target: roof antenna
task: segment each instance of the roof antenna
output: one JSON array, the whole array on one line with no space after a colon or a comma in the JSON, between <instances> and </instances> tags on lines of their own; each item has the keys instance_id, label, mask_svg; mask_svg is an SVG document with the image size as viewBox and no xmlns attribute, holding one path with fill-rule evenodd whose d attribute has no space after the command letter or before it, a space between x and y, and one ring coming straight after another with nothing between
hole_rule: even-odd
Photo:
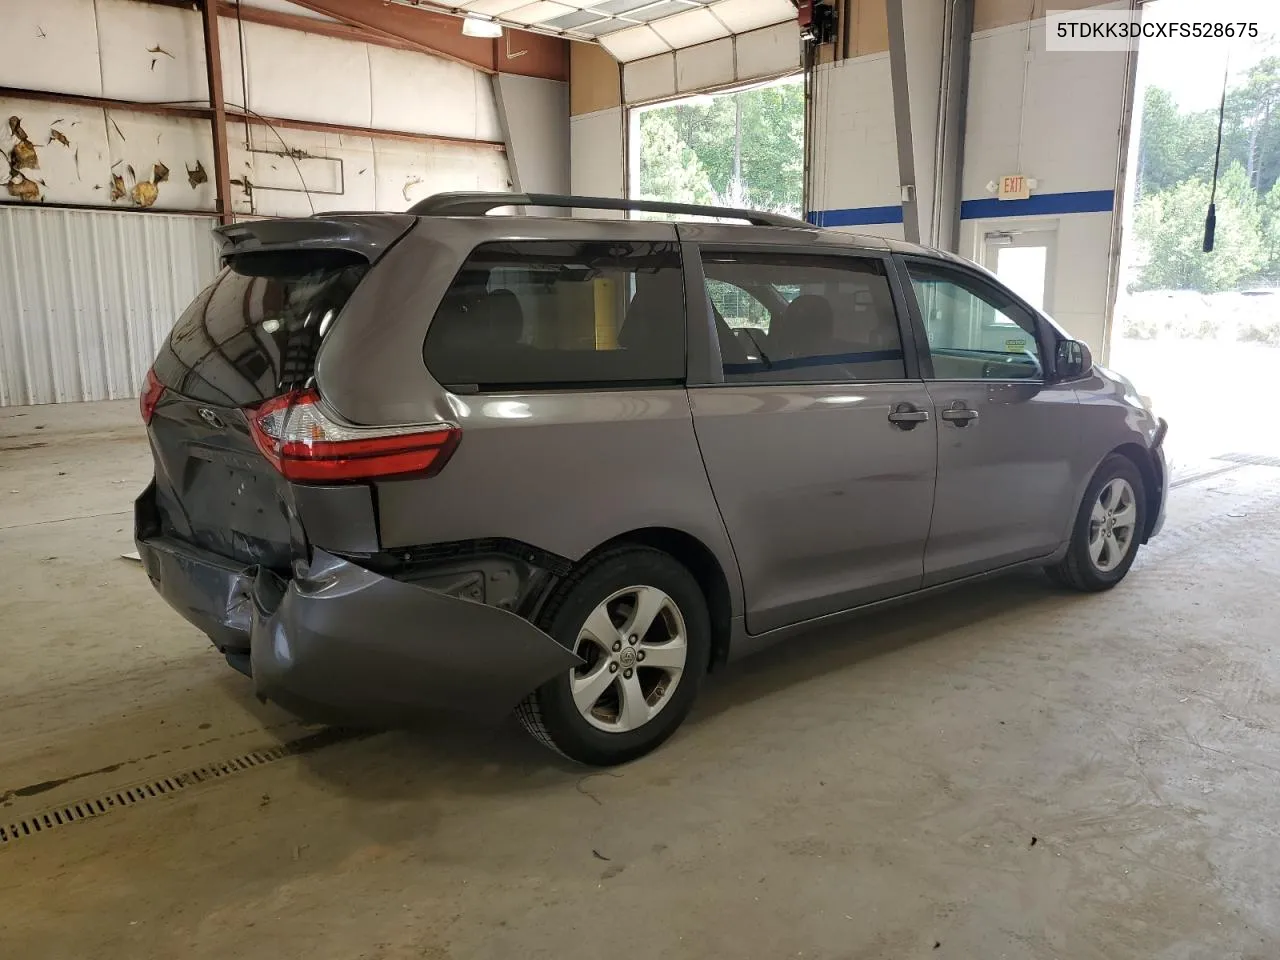
<instances>
[{"instance_id":1,"label":"roof antenna","mask_svg":"<svg viewBox=\"0 0 1280 960\"><path fill-rule=\"evenodd\" d=\"M1205 230L1203 244L1203 252L1208 253L1213 251L1216 225L1216 190L1219 173L1219 167L1222 144L1225 107L1225 102L1229 77L1229 50L1224 67L1224 77L1221 96L1211 191L1211 197L1205 224Z\"/></svg>"}]
</instances>

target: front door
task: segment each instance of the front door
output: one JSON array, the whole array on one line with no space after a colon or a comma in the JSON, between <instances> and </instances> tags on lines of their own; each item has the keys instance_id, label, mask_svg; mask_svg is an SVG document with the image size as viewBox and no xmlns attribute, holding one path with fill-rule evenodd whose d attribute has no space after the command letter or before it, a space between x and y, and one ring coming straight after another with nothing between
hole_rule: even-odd
<instances>
[{"instance_id":1,"label":"front door","mask_svg":"<svg viewBox=\"0 0 1280 960\"><path fill-rule=\"evenodd\" d=\"M918 375L911 378L889 278L888 258L703 246L702 255L707 291L719 337L723 383L689 389L695 428L711 484L739 562L745 596L747 629L754 634L920 588L934 485L937 434L929 395Z\"/></svg>"},{"instance_id":2,"label":"front door","mask_svg":"<svg viewBox=\"0 0 1280 960\"><path fill-rule=\"evenodd\" d=\"M907 259L910 286L930 352L921 364L938 423L938 469L936 499L924 563L926 586L1048 554L1059 545L1075 508L1071 467L1080 425L1074 388L1046 383L1048 336L1033 311L973 270L932 260Z\"/></svg>"}]
</instances>

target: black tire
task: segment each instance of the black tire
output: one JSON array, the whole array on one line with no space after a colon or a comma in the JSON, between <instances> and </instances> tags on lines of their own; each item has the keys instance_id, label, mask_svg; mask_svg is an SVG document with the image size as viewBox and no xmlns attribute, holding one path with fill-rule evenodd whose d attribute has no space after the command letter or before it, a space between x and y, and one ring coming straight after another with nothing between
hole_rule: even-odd
<instances>
[{"instance_id":1,"label":"black tire","mask_svg":"<svg viewBox=\"0 0 1280 960\"><path fill-rule=\"evenodd\" d=\"M529 733L548 747L577 762L598 766L609 766L633 760L655 749L673 734L690 710L708 666L711 649L711 626L706 599L693 575L669 554L649 547L622 547L588 561L559 587L539 619L539 626L564 646L574 650L589 615L612 595L629 587L652 587L662 591L674 602L684 623L686 654L684 666L668 699L657 714L637 728L624 732L609 732L592 725L576 707L570 690L571 672L560 674L529 695L516 709L517 717Z\"/></svg>"},{"instance_id":2,"label":"black tire","mask_svg":"<svg viewBox=\"0 0 1280 960\"><path fill-rule=\"evenodd\" d=\"M1124 579L1135 559L1140 546L1147 516L1146 491L1140 471L1131 460L1121 454L1111 454L1102 462L1087 488L1077 513L1067 554L1058 564L1046 568L1046 573L1058 584L1081 592L1098 592L1111 589ZM1103 488L1117 478L1126 481L1132 490L1136 517L1133 534L1121 561L1111 569L1101 569L1090 554L1090 542L1093 531L1093 509Z\"/></svg>"}]
</instances>

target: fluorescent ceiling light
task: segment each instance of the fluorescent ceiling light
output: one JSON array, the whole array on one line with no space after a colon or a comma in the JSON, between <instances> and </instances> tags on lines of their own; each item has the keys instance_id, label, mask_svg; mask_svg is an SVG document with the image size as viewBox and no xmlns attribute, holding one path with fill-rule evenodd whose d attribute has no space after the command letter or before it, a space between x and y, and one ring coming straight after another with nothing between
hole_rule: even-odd
<instances>
[{"instance_id":1,"label":"fluorescent ceiling light","mask_svg":"<svg viewBox=\"0 0 1280 960\"><path fill-rule=\"evenodd\" d=\"M462 32L465 36L480 38L500 38L503 33L502 25L491 19L477 15L469 14L463 19Z\"/></svg>"}]
</instances>

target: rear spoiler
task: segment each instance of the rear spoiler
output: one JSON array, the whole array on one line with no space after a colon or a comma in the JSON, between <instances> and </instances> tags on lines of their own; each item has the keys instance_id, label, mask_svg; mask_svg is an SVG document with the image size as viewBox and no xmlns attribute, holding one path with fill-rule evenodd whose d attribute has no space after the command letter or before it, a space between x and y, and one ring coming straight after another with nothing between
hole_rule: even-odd
<instances>
[{"instance_id":1,"label":"rear spoiler","mask_svg":"<svg viewBox=\"0 0 1280 960\"><path fill-rule=\"evenodd\" d=\"M405 214L352 214L290 219L265 219L220 226L213 230L221 245L220 256L224 259L249 253L291 250L342 250L360 255L372 263L414 225L416 218Z\"/></svg>"}]
</instances>

